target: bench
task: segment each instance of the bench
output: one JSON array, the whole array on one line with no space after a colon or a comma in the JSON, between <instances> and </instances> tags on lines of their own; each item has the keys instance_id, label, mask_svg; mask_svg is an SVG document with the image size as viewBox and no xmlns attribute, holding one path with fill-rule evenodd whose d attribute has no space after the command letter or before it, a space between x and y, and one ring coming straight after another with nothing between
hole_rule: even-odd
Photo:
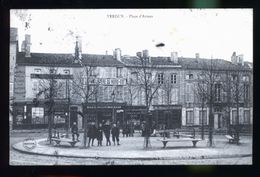
<instances>
[{"instance_id":1,"label":"bench","mask_svg":"<svg viewBox=\"0 0 260 177\"><path fill-rule=\"evenodd\" d=\"M177 134L173 134L173 136L178 138L182 137L191 138L195 138L194 135L181 134L179 133Z\"/></svg>"},{"instance_id":2,"label":"bench","mask_svg":"<svg viewBox=\"0 0 260 177\"><path fill-rule=\"evenodd\" d=\"M239 141L239 138L238 140L234 138L236 137L233 137L230 135L226 135L224 136L228 139L229 143L235 143Z\"/></svg>"},{"instance_id":3,"label":"bench","mask_svg":"<svg viewBox=\"0 0 260 177\"><path fill-rule=\"evenodd\" d=\"M65 142L69 143L73 148L77 142L80 142L78 141L73 140L75 141L71 140L73 139L63 138L58 138L54 137L53 136L52 141L56 141L54 142L58 145L60 145L61 142Z\"/></svg>"},{"instance_id":4,"label":"bench","mask_svg":"<svg viewBox=\"0 0 260 177\"><path fill-rule=\"evenodd\" d=\"M198 141L201 141L201 139L187 138L178 139L180 138L177 139L167 138L165 139L157 139L157 140L162 142L163 144L163 148L166 148L167 143L170 142L180 142L191 141L193 143L193 147L196 147L196 145Z\"/></svg>"},{"instance_id":5,"label":"bench","mask_svg":"<svg viewBox=\"0 0 260 177\"><path fill-rule=\"evenodd\" d=\"M158 134L165 137L165 135L169 133L169 137L171 132L172 134L173 132L173 136L178 138L182 137L189 138L195 138L195 130L190 134L188 134L180 133L180 131L173 129L168 129L166 130L158 130L154 132L151 136L156 136L156 134Z\"/></svg>"}]
</instances>

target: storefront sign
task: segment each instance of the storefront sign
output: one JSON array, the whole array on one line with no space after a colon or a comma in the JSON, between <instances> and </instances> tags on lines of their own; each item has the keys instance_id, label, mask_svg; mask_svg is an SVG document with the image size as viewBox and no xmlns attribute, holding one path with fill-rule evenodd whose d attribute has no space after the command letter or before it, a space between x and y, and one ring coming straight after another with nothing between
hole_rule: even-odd
<instances>
[{"instance_id":1,"label":"storefront sign","mask_svg":"<svg viewBox=\"0 0 260 177\"><path fill-rule=\"evenodd\" d=\"M14 90L14 96L17 100L22 99L24 99L25 95L25 67L17 67L15 71L15 75Z\"/></svg>"}]
</instances>

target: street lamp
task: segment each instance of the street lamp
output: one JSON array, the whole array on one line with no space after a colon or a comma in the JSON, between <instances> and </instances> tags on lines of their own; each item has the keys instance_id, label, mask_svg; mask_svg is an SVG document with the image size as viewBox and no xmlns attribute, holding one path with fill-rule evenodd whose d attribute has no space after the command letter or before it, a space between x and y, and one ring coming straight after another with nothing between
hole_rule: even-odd
<instances>
[{"instance_id":1,"label":"street lamp","mask_svg":"<svg viewBox=\"0 0 260 177\"><path fill-rule=\"evenodd\" d=\"M113 94L111 94L113 102L113 106L112 115L112 120L114 124L115 121L114 108L114 102L115 96L114 89L112 93Z\"/></svg>"}]
</instances>

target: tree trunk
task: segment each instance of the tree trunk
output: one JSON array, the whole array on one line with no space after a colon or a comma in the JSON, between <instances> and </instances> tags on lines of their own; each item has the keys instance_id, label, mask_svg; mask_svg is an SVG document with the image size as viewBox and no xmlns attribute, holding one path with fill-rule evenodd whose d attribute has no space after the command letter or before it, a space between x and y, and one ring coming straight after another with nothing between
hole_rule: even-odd
<instances>
[{"instance_id":1,"label":"tree trunk","mask_svg":"<svg viewBox=\"0 0 260 177\"><path fill-rule=\"evenodd\" d=\"M202 120L201 133L201 139L204 140L204 101L202 104Z\"/></svg>"},{"instance_id":2,"label":"tree trunk","mask_svg":"<svg viewBox=\"0 0 260 177\"><path fill-rule=\"evenodd\" d=\"M84 130L83 143L83 147L86 148L87 140L87 116L84 115L87 115L87 104L89 103L86 103L85 106L86 106L85 111L83 115L84 126Z\"/></svg>"},{"instance_id":3,"label":"tree trunk","mask_svg":"<svg viewBox=\"0 0 260 177\"><path fill-rule=\"evenodd\" d=\"M209 146L212 147L213 145L213 131L214 121L214 117L212 109L212 107L210 107L209 110L210 110L209 113Z\"/></svg>"},{"instance_id":4,"label":"tree trunk","mask_svg":"<svg viewBox=\"0 0 260 177\"><path fill-rule=\"evenodd\" d=\"M87 140L87 123L85 115L84 117L84 132L83 143L83 147L86 148Z\"/></svg>"},{"instance_id":5,"label":"tree trunk","mask_svg":"<svg viewBox=\"0 0 260 177\"><path fill-rule=\"evenodd\" d=\"M49 118L48 123L48 133L49 137L48 135L49 139L49 144L53 143L52 142L51 137L52 139L52 134L53 120L54 120L53 117L54 117L53 108L51 108L51 110L50 114L48 118Z\"/></svg>"},{"instance_id":6,"label":"tree trunk","mask_svg":"<svg viewBox=\"0 0 260 177\"><path fill-rule=\"evenodd\" d=\"M213 84L211 81L210 86L210 93L209 108L209 146L212 147L213 145L213 130L214 122L213 107Z\"/></svg>"}]
</instances>

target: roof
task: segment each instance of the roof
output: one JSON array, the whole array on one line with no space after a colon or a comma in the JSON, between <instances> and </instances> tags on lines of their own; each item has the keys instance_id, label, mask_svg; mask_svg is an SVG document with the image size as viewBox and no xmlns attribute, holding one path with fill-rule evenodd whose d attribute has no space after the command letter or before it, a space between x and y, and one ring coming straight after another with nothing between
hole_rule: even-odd
<instances>
[{"instance_id":1,"label":"roof","mask_svg":"<svg viewBox=\"0 0 260 177\"><path fill-rule=\"evenodd\" d=\"M170 62L170 57L151 57L152 66L153 65L169 65L174 66L179 65L181 64L177 64L171 61ZM140 65L141 63L139 59L137 58L139 57L133 56L123 56L122 58L122 62L126 64L127 65Z\"/></svg>"},{"instance_id":2,"label":"roof","mask_svg":"<svg viewBox=\"0 0 260 177\"><path fill-rule=\"evenodd\" d=\"M151 62L152 66L160 65L163 66L172 66L181 65L182 68L189 69L203 69L208 68L212 65L215 69L222 69L224 70L229 69L227 70L234 69L234 70L241 69L252 69L252 62L251 64L248 62L244 62L244 66L232 64L231 62L223 59L215 59L195 58L189 58L179 57L178 60L178 64L174 63L175 62L170 61L170 57L151 57ZM139 57L125 56L123 57L122 58L122 62L129 66L138 65L140 65L141 64L139 59L137 58Z\"/></svg>"},{"instance_id":3,"label":"roof","mask_svg":"<svg viewBox=\"0 0 260 177\"><path fill-rule=\"evenodd\" d=\"M244 66L238 65L233 64L229 61L221 59L214 59L194 58L190 58L178 57L178 64L174 63L175 62L170 61L170 57L151 57L152 65L158 66L159 65L164 67L169 66L180 66L185 69L203 69L208 68L212 65L216 69L228 70L232 69L236 70L239 69L248 70L252 70L253 64L249 62L244 62ZM44 53L31 53L31 57L25 57L25 52L19 52L17 58L17 65L38 66L56 66L77 67L81 66L77 63L74 63L74 56L71 54L66 54ZM109 67L113 67L117 66L121 67L126 66L140 66L140 60L135 56L122 56L120 61L116 60L112 55L106 55L86 54L82 54L82 63L85 65L98 66L105 67L105 66Z\"/></svg>"},{"instance_id":4,"label":"roof","mask_svg":"<svg viewBox=\"0 0 260 177\"><path fill-rule=\"evenodd\" d=\"M18 41L18 29L16 28L10 28L10 42L14 42Z\"/></svg>"},{"instance_id":5,"label":"roof","mask_svg":"<svg viewBox=\"0 0 260 177\"><path fill-rule=\"evenodd\" d=\"M44 53L31 53L31 57L25 57L25 53L23 52L19 52L17 58L17 63L18 65L37 66L65 66L69 67L70 66L76 66L74 67L80 66L79 64L75 63L74 62L74 56L71 54L64 54ZM82 54L82 63L86 65L97 66L104 66L102 67L109 66L123 66L123 64L119 61L115 59L114 59L112 55L102 55L86 54Z\"/></svg>"}]
</instances>

